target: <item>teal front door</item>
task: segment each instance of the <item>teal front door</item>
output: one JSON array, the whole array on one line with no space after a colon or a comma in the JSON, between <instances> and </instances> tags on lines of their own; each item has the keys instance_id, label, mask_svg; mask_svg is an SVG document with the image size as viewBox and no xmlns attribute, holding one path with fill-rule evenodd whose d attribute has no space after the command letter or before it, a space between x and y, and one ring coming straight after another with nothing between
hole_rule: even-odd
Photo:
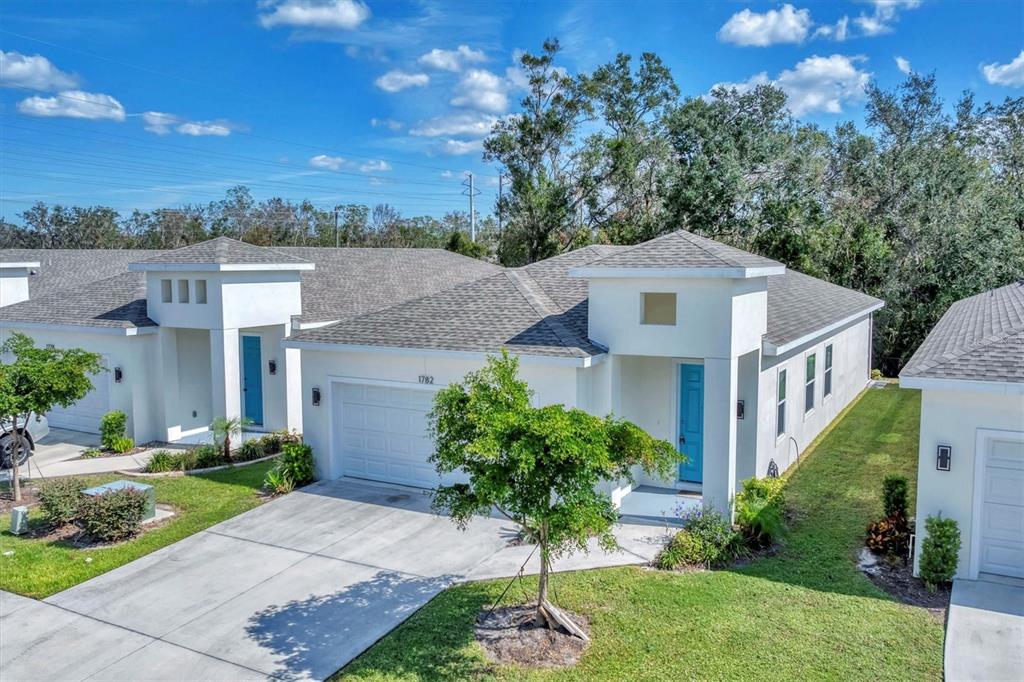
<instances>
[{"instance_id":1,"label":"teal front door","mask_svg":"<svg viewBox=\"0 0 1024 682\"><path fill-rule=\"evenodd\" d=\"M679 480L685 482L702 483L703 439L704 395L704 369L703 365L680 364L679 432L678 439L678 449L688 460L679 465Z\"/></svg>"},{"instance_id":2,"label":"teal front door","mask_svg":"<svg viewBox=\"0 0 1024 682\"><path fill-rule=\"evenodd\" d=\"M243 388L244 416L253 423L257 425L263 425L262 365L261 356L261 338L254 336L242 336L243 362Z\"/></svg>"}]
</instances>

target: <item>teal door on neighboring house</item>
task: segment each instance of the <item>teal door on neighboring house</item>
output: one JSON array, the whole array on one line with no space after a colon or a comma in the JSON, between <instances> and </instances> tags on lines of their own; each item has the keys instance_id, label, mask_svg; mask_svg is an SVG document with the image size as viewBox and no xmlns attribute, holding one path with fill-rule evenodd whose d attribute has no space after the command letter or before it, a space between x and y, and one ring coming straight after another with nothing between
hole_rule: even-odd
<instances>
[{"instance_id":1,"label":"teal door on neighboring house","mask_svg":"<svg viewBox=\"0 0 1024 682\"><path fill-rule=\"evenodd\" d=\"M704 369L703 365L680 364L680 375L679 425L678 450L687 457L687 461L679 465L679 481L697 483L702 483L704 398Z\"/></svg>"},{"instance_id":2,"label":"teal door on neighboring house","mask_svg":"<svg viewBox=\"0 0 1024 682\"><path fill-rule=\"evenodd\" d=\"M256 336L242 336L243 362L243 388L244 416L256 425L263 425L262 365L261 356L261 338Z\"/></svg>"}]
</instances>

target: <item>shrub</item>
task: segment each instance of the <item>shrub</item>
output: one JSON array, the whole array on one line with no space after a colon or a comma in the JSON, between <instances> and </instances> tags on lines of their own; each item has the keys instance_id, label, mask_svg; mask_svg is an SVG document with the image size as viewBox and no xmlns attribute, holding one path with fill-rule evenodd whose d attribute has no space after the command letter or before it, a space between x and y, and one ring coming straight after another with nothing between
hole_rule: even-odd
<instances>
[{"instance_id":1,"label":"shrub","mask_svg":"<svg viewBox=\"0 0 1024 682\"><path fill-rule=\"evenodd\" d=\"M909 549L910 528L906 518L897 514L869 524L866 534L866 546L873 552L880 555L886 555L894 557L906 557Z\"/></svg>"},{"instance_id":2,"label":"shrub","mask_svg":"<svg viewBox=\"0 0 1024 682\"><path fill-rule=\"evenodd\" d=\"M121 436L113 439L110 449L117 453L122 454L131 451L135 446L134 440L132 438L125 436Z\"/></svg>"},{"instance_id":3,"label":"shrub","mask_svg":"<svg viewBox=\"0 0 1024 682\"><path fill-rule=\"evenodd\" d=\"M656 561L657 565L667 568L677 568L683 565L692 565L708 567L729 563L737 558L742 552L741 538L733 529L725 517L710 507L699 507L683 511L679 516L683 522L683 527L664 550Z\"/></svg>"},{"instance_id":4,"label":"shrub","mask_svg":"<svg viewBox=\"0 0 1024 682\"><path fill-rule=\"evenodd\" d=\"M942 519L941 513L937 516L929 516L925 522L926 536L923 542L919 564L919 573L927 588L933 591L939 586L951 581L957 570L961 539L957 522L953 519Z\"/></svg>"},{"instance_id":5,"label":"shrub","mask_svg":"<svg viewBox=\"0 0 1024 682\"><path fill-rule=\"evenodd\" d=\"M871 370L871 379L876 381L884 379L880 370L876 368Z\"/></svg>"},{"instance_id":6,"label":"shrub","mask_svg":"<svg viewBox=\"0 0 1024 682\"><path fill-rule=\"evenodd\" d=\"M883 500L884 514L888 518L898 515L904 518L908 517L907 511L908 483L906 477L897 475L887 475L883 481Z\"/></svg>"},{"instance_id":7,"label":"shrub","mask_svg":"<svg viewBox=\"0 0 1024 682\"><path fill-rule=\"evenodd\" d=\"M284 473L277 467L268 470L265 480L265 485L272 493L280 495L290 493L294 488L294 482Z\"/></svg>"},{"instance_id":8,"label":"shrub","mask_svg":"<svg viewBox=\"0 0 1024 682\"><path fill-rule=\"evenodd\" d=\"M181 464L179 457L172 453L165 450L161 450L152 454L144 469L148 473L160 473L172 471L179 469Z\"/></svg>"},{"instance_id":9,"label":"shrub","mask_svg":"<svg viewBox=\"0 0 1024 682\"><path fill-rule=\"evenodd\" d=\"M309 444L290 442L282 445L282 453L277 462L277 469L297 486L304 485L315 480L315 468L312 450Z\"/></svg>"},{"instance_id":10,"label":"shrub","mask_svg":"<svg viewBox=\"0 0 1024 682\"><path fill-rule=\"evenodd\" d=\"M100 426L101 443L104 449L115 451L115 440L125 436L126 424L127 417L125 413L121 411L112 411L103 415L101 419Z\"/></svg>"},{"instance_id":11,"label":"shrub","mask_svg":"<svg viewBox=\"0 0 1024 682\"><path fill-rule=\"evenodd\" d=\"M252 439L244 441L241 446L235 454L234 459L238 461L249 461L261 458L265 455L263 440L261 437L260 439Z\"/></svg>"},{"instance_id":12,"label":"shrub","mask_svg":"<svg viewBox=\"0 0 1024 682\"><path fill-rule=\"evenodd\" d=\"M228 462L222 452L220 447L209 444L204 444L191 449L189 452L191 456L187 469L201 469L224 465Z\"/></svg>"},{"instance_id":13,"label":"shrub","mask_svg":"<svg viewBox=\"0 0 1024 682\"><path fill-rule=\"evenodd\" d=\"M259 439L260 444L263 451L266 455L275 454L281 451L282 441L279 432L267 433Z\"/></svg>"},{"instance_id":14,"label":"shrub","mask_svg":"<svg viewBox=\"0 0 1024 682\"><path fill-rule=\"evenodd\" d=\"M103 541L114 542L130 538L138 532L146 508L146 495L141 491L133 489L121 489L94 496L83 496L80 505L79 520L86 533Z\"/></svg>"},{"instance_id":15,"label":"shrub","mask_svg":"<svg viewBox=\"0 0 1024 682\"><path fill-rule=\"evenodd\" d=\"M784 513L784 484L781 479L773 478L758 479L752 478L743 482L743 488L735 499L736 521L743 535L752 546L759 547L769 546L781 537L785 530Z\"/></svg>"},{"instance_id":16,"label":"shrub","mask_svg":"<svg viewBox=\"0 0 1024 682\"><path fill-rule=\"evenodd\" d=\"M85 486L82 480L75 478L56 478L41 484L38 490L41 511L49 524L53 526L62 526L75 520L78 516L80 503L82 498L81 491Z\"/></svg>"},{"instance_id":17,"label":"shrub","mask_svg":"<svg viewBox=\"0 0 1024 682\"><path fill-rule=\"evenodd\" d=\"M103 451L97 448L89 448L81 453L81 457L87 459L99 457L103 455Z\"/></svg>"}]
</instances>

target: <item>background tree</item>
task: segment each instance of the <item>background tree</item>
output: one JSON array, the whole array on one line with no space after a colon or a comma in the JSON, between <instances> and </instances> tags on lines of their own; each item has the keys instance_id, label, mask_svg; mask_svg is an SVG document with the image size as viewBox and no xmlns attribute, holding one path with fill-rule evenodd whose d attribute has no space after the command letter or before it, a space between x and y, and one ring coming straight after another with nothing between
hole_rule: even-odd
<instances>
[{"instance_id":1,"label":"background tree","mask_svg":"<svg viewBox=\"0 0 1024 682\"><path fill-rule=\"evenodd\" d=\"M21 501L19 470L22 451L27 453L28 444L21 431L35 415L44 415L56 406L67 407L83 398L94 387L89 377L102 371L99 354L77 349L37 348L32 339L20 333L13 333L0 347L0 422L10 423L14 449L11 453L11 479L15 501Z\"/></svg>"},{"instance_id":2,"label":"background tree","mask_svg":"<svg viewBox=\"0 0 1024 682\"><path fill-rule=\"evenodd\" d=\"M455 523L464 528L474 516L489 516L493 507L519 526L529 540L539 546L541 564L537 604L537 620L553 628L558 624L583 637L582 631L548 602L548 577L553 557L585 548L593 536L608 550L617 546L612 529L618 518L609 496L597 490L598 484L623 479L631 481L634 466L654 476L668 477L681 458L675 447L665 441L655 439L634 424L610 417L601 418L559 405L532 408L532 392L518 376L518 359L503 351L502 356L489 358L486 367L439 391L428 419L437 449L431 458L440 473L465 472L469 482L438 487L432 501L437 510L449 513Z\"/></svg>"}]
</instances>

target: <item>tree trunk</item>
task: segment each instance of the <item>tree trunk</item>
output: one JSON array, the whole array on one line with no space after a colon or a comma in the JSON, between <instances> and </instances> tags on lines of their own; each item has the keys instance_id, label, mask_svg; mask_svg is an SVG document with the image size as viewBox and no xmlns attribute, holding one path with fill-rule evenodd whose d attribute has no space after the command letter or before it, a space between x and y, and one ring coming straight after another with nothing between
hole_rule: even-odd
<instances>
[{"instance_id":1,"label":"tree trunk","mask_svg":"<svg viewBox=\"0 0 1024 682\"><path fill-rule=\"evenodd\" d=\"M22 502L22 497L20 485L19 466L20 453L22 445L21 433L18 429L18 422L17 415L12 415L12 435L14 442L14 447L11 458L11 479L14 502Z\"/></svg>"},{"instance_id":2,"label":"tree trunk","mask_svg":"<svg viewBox=\"0 0 1024 682\"><path fill-rule=\"evenodd\" d=\"M549 624L548 620L544 613L544 606L547 601L548 591L548 582L549 560L547 544L547 522L542 522L539 530L540 560L541 564L540 569L536 621L538 625Z\"/></svg>"}]
</instances>

